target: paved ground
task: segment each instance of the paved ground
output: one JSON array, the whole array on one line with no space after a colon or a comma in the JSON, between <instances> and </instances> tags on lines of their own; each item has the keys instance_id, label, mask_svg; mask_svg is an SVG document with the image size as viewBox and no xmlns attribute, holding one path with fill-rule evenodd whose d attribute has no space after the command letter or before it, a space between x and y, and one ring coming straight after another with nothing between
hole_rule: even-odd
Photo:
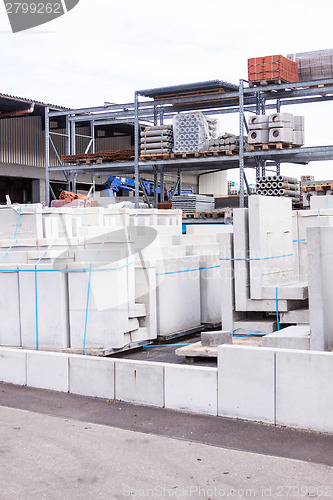
<instances>
[{"instance_id":1,"label":"paved ground","mask_svg":"<svg viewBox=\"0 0 333 500\"><path fill-rule=\"evenodd\" d=\"M108 499L139 498L201 498L205 499L234 498L333 498L333 436L276 427L215 417L202 416L96 399L0 384L0 499L79 499L102 498Z\"/></svg>"}]
</instances>

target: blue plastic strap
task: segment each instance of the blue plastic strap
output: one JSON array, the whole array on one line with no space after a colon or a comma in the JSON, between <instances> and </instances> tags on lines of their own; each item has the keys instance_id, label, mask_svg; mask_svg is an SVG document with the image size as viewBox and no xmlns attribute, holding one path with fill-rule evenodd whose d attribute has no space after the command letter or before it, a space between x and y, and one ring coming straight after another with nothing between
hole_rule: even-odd
<instances>
[{"instance_id":1,"label":"blue plastic strap","mask_svg":"<svg viewBox=\"0 0 333 500\"><path fill-rule=\"evenodd\" d=\"M278 287L276 287L276 310L277 324L277 328L279 332L280 329L279 312L278 307Z\"/></svg>"},{"instance_id":2,"label":"blue plastic strap","mask_svg":"<svg viewBox=\"0 0 333 500\"><path fill-rule=\"evenodd\" d=\"M15 229L14 236L14 241L16 238L17 233L18 229L18 226L21 214L22 208L21 206L19 209L18 216Z\"/></svg>"},{"instance_id":3,"label":"blue plastic strap","mask_svg":"<svg viewBox=\"0 0 333 500\"><path fill-rule=\"evenodd\" d=\"M245 330L251 331L254 333L243 335L237 335L237 337L245 338L246 337L253 336L259 333L259 334L264 335L269 335L269 332L262 331L244 327L245 328L239 328L235 329L232 333L232 336L234 336L235 332L246 329Z\"/></svg>"},{"instance_id":4,"label":"blue plastic strap","mask_svg":"<svg viewBox=\"0 0 333 500\"><path fill-rule=\"evenodd\" d=\"M295 254L292 253L290 254L280 255L276 256L259 258L220 258L221 261L244 261L248 262L253 261L262 261L275 259L282 258L291 257Z\"/></svg>"},{"instance_id":5,"label":"blue plastic strap","mask_svg":"<svg viewBox=\"0 0 333 500\"><path fill-rule=\"evenodd\" d=\"M1 256L0 261L1 262L3 258L7 255L16 243L17 241L17 239L15 239L11 246L7 249L5 253Z\"/></svg>"},{"instance_id":6,"label":"blue plastic strap","mask_svg":"<svg viewBox=\"0 0 333 500\"><path fill-rule=\"evenodd\" d=\"M87 331L88 317L89 301L90 297L91 279L91 270L92 272L91 265L90 265L88 281L87 298L86 306L85 321L84 331L83 348L83 355L85 355L86 351L86 339Z\"/></svg>"}]
</instances>

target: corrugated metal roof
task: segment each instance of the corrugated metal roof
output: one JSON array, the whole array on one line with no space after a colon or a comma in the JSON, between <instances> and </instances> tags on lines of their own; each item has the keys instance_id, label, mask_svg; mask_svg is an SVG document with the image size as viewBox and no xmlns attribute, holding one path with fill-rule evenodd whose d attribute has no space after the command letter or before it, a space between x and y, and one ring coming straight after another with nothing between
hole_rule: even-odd
<instances>
[{"instance_id":1,"label":"corrugated metal roof","mask_svg":"<svg viewBox=\"0 0 333 500\"><path fill-rule=\"evenodd\" d=\"M139 94L146 97L151 97L166 96L170 94L181 94L196 92L213 90L218 89L230 91L236 91L240 88L236 85L224 81L218 80L211 80L209 81L199 82L156 88L138 91Z\"/></svg>"},{"instance_id":2,"label":"corrugated metal roof","mask_svg":"<svg viewBox=\"0 0 333 500\"><path fill-rule=\"evenodd\" d=\"M8 94L0 93L0 99L9 100L17 102L26 102L30 104L32 103L43 107L50 107L59 110L69 110L70 108L65 107L51 104L40 101L34 99L30 99L22 97L15 96Z\"/></svg>"}]
</instances>

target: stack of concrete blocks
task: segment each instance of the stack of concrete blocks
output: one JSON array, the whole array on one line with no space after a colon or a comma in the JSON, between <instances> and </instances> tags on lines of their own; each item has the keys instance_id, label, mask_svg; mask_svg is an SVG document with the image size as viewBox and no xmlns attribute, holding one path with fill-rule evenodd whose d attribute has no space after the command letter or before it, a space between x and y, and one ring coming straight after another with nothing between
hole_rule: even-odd
<instances>
[{"instance_id":1,"label":"stack of concrete blocks","mask_svg":"<svg viewBox=\"0 0 333 500\"><path fill-rule=\"evenodd\" d=\"M300 147L304 145L304 116L294 116L290 113L277 113L269 115L256 115L249 118L249 135L248 140L249 144L257 145L283 143L287 145L291 145L296 147Z\"/></svg>"},{"instance_id":2,"label":"stack of concrete blocks","mask_svg":"<svg viewBox=\"0 0 333 500\"><path fill-rule=\"evenodd\" d=\"M239 136L232 134L226 133L218 137L214 137L209 140L209 151L232 151L236 154L239 150ZM249 151L248 139L246 135L244 138L244 147L245 151Z\"/></svg>"},{"instance_id":3,"label":"stack of concrete blocks","mask_svg":"<svg viewBox=\"0 0 333 500\"><path fill-rule=\"evenodd\" d=\"M79 208L43 209L39 206L4 208L0 212L0 221L5 239L0 241L2 252L0 256L0 283L11 292L0 300L0 310L3 316L12 311L10 319L0 327L0 345L47 348L82 348L83 344L87 348L120 348L130 343L141 342L155 339L157 335L163 336L198 328L201 324L201 297L206 298L200 265L206 254L209 264L218 262L218 246L207 249L202 245L175 244L173 239L182 237L182 219L180 210L158 211L119 209L113 206L106 208ZM212 296L212 290L221 284L209 268L207 297ZM218 322L215 305L208 315ZM50 315L50 299L52 303L52 315ZM164 313L172 308L172 314Z\"/></svg>"},{"instance_id":4,"label":"stack of concrete blocks","mask_svg":"<svg viewBox=\"0 0 333 500\"><path fill-rule=\"evenodd\" d=\"M217 132L218 124L217 120L207 117L202 112L199 111L195 112L182 112L177 114L173 119L174 143L173 152L185 152L207 151L209 148L209 140L212 138L217 136Z\"/></svg>"},{"instance_id":5,"label":"stack of concrete blocks","mask_svg":"<svg viewBox=\"0 0 333 500\"><path fill-rule=\"evenodd\" d=\"M141 155L161 154L170 153L173 147L173 125L165 125L159 126L147 127L141 134L140 145L141 151Z\"/></svg>"},{"instance_id":6,"label":"stack of concrete blocks","mask_svg":"<svg viewBox=\"0 0 333 500\"><path fill-rule=\"evenodd\" d=\"M248 141L249 144L269 144L269 115L256 115L249 118L248 126L249 130Z\"/></svg>"},{"instance_id":7,"label":"stack of concrete blocks","mask_svg":"<svg viewBox=\"0 0 333 500\"><path fill-rule=\"evenodd\" d=\"M227 330L267 335L277 330L277 322L274 313L281 313L307 306L307 282L295 281L293 250L292 212L290 199L285 199L250 196L248 209L234 209L234 237L228 241L224 238L224 249L221 255L221 275L223 291L222 302L222 329ZM235 278L230 281L230 275Z\"/></svg>"}]
</instances>

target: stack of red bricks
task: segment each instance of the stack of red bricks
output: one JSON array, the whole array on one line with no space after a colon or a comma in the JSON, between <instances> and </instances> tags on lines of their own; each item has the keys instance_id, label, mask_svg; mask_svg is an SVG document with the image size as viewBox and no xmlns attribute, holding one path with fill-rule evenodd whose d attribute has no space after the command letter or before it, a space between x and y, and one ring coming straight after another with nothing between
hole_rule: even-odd
<instances>
[{"instance_id":1,"label":"stack of red bricks","mask_svg":"<svg viewBox=\"0 0 333 500\"><path fill-rule=\"evenodd\" d=\"M298 82L299 80L297 63L286 58L281 55L272 55L274 56L269 56L253 58L248 59L248 78L250 83L254 84L264 82L270 83L289 82Z\"/></svg>"}]
</instances>

